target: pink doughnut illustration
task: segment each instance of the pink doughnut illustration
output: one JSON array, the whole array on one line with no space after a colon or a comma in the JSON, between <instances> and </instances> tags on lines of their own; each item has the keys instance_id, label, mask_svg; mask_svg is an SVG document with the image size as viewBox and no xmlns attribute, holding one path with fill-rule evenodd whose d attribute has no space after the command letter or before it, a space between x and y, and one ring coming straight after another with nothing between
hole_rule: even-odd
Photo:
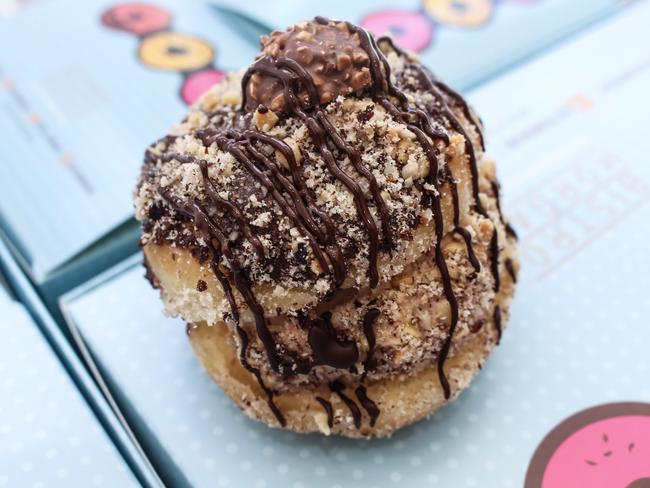
<instances>
[{"instance_id":1,"label":"pink doughnut illustration","mask_svg":"<svg viewBox=\"0 0 650 488\"><path fill-rule=\"evenodd\" d=\"M650 404L642 403L616 403L594 407L575 414L561 423L547 435L536 450L529 467L525 484L525 488L555 488L578 487L601 488L650 488Z\"/></svg>"},{"instance_id":2,"label":"pink doughnut illustration","mask_svg":"<svg viewBox=\"0 0 650 488\"><path fill-rule=\"evenodd\" d=\"M165 10L157 6L143 3L124 3L116 6L108 10L102 15L101 20L102 24L113 29L125 31L136 35L140 37L168 28L171 22L171 15Z\"/></svg>"},{"instance_id":3,"label":"pink doughnut illustration","mask_svg":"<svg viewBox=\"0 0 650 488\"><path fill-rule=\"evenodd\" d=\"M361 20L360 25L378 35L391 34L397 45L418 52L423 50L430 45L433 37L433 24L427 17L417 12L405 10L384 10L369 14Z\"/></svg>"},{"instance_id":4,"label":"pink doughnut illustration","mask_svg":"<svg viewBox=\"0 0 650 488\"><path fill-rule=\"evenodd\" d=\"M203 70L192 73L187 76L181 88L181 97L185 103L189 105L193 103L208 89L223 79L226 73L213 68L208 68Z\"/></svg>"}]
</instances>

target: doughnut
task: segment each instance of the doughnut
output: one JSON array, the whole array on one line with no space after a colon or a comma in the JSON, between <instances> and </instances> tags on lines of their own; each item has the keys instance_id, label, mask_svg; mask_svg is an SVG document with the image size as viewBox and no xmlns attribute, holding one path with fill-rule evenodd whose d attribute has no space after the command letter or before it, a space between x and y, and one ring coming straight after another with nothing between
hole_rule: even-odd
<instances>
[{"instance_id":1,"label":"doughnut","mask_svg":"<svg viewBox=\"0 0 650 488\"><path fill-rule=\"evenodd\" d=\"M491 0L423 0L423 9L428 14L436 21L443 24L461 27L476 27L485 23L490 17L492 13L493 7Z\"/></svg>"},{"instance_id":2,"label":"doughnut","mask_svg":"<svg viewBox=\"0 0 650 488\"><path fill-rule=\"evenodd\" d=\"M158 32L143 38L139 48L139 57L144 64L159 69L177 71L190 71L205 67L211 64L214 56L213 48L205 41L194 36L172 32Z\"/></svg>"},{"instance_id":3,"label":"doughnut","mask_svg":"<svg viewBox=\"0 0 650 488\"><path fill-rule=\"evenodd\" d=\"M382 437L428 416L457 397L469 385L505 332L519 267L515 234L501 210L495 161L485 154L481 121L461 97L407 52L351 23L319 17L261 38L261 52L246 72L228 74L195 103L186 117L147 149L135 196L136 217L142 224L141 242L147 279L160 293L167 314L184 319L190 344L209 375L247 415L272 427L350 437Z\"/></svg>"},{"instance_id":4,"label":"doughnut","mask_svg":"<svg viewBox=\"0 0 650 488\"><path fill-rule=\"evenodd\" d=\"M377 35L390 34L398 46L417 52L424 50L430 45L433 37L433 26L431 21L420 13L406 10L396 10L392 9L375 12L368 15L361 20L360 25Z\"/></svg>"},{"instance_id":5,"label":"doughnut","mask_svg":"<svg viewBox=\"0 0 650 488\"><path fill-rule=\"evenodd\" d=\"M153 5L141 3L128 3L119 5L108 10L101 17L102 24L110 28L125 31L140 36L144 36L168 28L171 22L171 15L165 10L159 7Z\"/></svg>"},{"instance_id":6,"label":"doughnut","mask_svg":"<svg viewBox=\"0 0 650 488\"><path fill-rule=\"evenodd\" d=\"M186 77L181 88L181 98L189 105L193 103L209 88L222 80L224 76L223 72L213 68L208 68L203 70L191 73Z\"/></svg>"}]
</instances>

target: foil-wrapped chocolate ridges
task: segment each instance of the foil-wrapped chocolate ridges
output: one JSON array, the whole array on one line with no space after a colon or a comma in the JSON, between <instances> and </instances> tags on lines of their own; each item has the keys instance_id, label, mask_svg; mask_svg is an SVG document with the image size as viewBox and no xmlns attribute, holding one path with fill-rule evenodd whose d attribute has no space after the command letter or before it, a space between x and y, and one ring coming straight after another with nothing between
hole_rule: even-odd
<instances>
[{"instance_id":1,"label":"foil-wrapped chocolate ridges","mask_svg":"<svg viewBox=\"0 0 650 488\"><path fill-rule=\"evenodd\" d=\"M318 93L319 100L310 102L325 104L340 96L360 91L370 86L372 82L368 55L361 45L359 34L346 22L318 18L292 26L285 32L276 31L261 38L261 58L268 57L274 59L287 59L295 61L310 75ZM286 109L286 103L283 85L280 80L257 71L251 78L248 87L247 110L253 110L259 105L263 105L272 110L281 112ZM304 103L308 103L306 90L302 86L298 95Z\"/></svg>"}]
</instances>

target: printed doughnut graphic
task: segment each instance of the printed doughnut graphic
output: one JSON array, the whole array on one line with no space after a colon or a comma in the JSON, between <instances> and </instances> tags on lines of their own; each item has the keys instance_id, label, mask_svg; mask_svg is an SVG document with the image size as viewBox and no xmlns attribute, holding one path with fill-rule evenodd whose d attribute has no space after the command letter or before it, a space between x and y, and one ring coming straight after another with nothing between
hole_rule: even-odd
<instances>
[{"instance_id":1,"label":"printed doughnut graphic","mask_svg":"<svg viewBox=\"0 0 650 488\"><path fill-rule=\"evenodd\" d=\"M206 69L192 73L187 76L183 85L181 88L181 98L188 104L192 104L209 88L224 79L225 73L214 68L208 68Z\"/></svg>"},{"instance_id":2,"label":"printed doughnut graphic","mask_svg":"<svg viewBox=\"0 0 650 488\"><path fill-rule=\"evenodd\" d=\"M577 487L602 488L650 488L650 403L615 403L598 406L579 412L561 423L550 432L535 451L526 475L525 488L552 488Z\"/></svg>"},{"instance_id":3,"label":"printed doughnut graphic","mask_svg":"<svg viewBox=\"0 0 650 488\"><path fill-rule=\"evenodd\" d=\"M107 27L142 36L168 28L171 23L171 15L166 11L156 6L142 3L130 3L116 6L104 12L101 18L102 24Z\"/></svg>"},{"instance_id":4,"label":"printed doughnut graphic","mask_svg":"<svg viewBox=\"0 0 650 488\"><path fill-rule=\"evenodd\" d=\"M361 20L360 25L378 35L389 33L397 44L413 51L418 52L429 46L433 37L434 27L432 21L428 18L420 13L406 10L385 10L369 14Z\"/></svg>"},{"instance_id":5,"label":"printed doughnut graphic","mask_svg":"<svg viewBox=\"0 0 650 488\"><path fill-rule=\"evenodd\" d=\"M476 27L481 25L489 19L493 10L493 5L491 0L423 0L423 9L427 13L437 22L444 24L461 27Z\"/></svg>"},{"instance_id":6,"label":"printed doughnut graphic","mask_svg":"<svg viewBox=\"0 0 650 488\"><path fill-rule=\"evenodd\" d=\"M431 45L434 39L434 33L442 26L446 25L464 28L476 28L488 22L492 16L495 7L503 3L532 5L540 0L421 0L422 11L414 11L395 8L372 12L363 17L359 24L378 35L390 34L397 45L419 53Z\"/></svg>"},{"instance_id":7,"label":"printed doughnut graphic","mask_svg":"<svg viewBox=\"0 0 650 488\"><path fill-rule=\"evenodd\" d=\"M184 103L192 104L209 88L224 77L224 73L214 66L215 49L206 41L196 36L171 31L172 16L168 11L155 5L143 3L125 3L113 7L104 12L101 17L101 23L108 28L125 32L135 35L139 42L137 53L139 61L145 66L164 71L179 72L183 78L179 94Z\"/></svg>"},{"instance_id":8,"label":"printed doughnut graphic","mask_svg":"<svg viewBox=\"0 0 650 488\"><path fill-rule=\"evenodd\" d=\"M211 64L214 57L214 52L211 46L199 38L173 32L158 32L145 37L140 44L138 53L141 60L144 64L159 69L185 72L199 69Z\"/></svg>"}]
</instances>

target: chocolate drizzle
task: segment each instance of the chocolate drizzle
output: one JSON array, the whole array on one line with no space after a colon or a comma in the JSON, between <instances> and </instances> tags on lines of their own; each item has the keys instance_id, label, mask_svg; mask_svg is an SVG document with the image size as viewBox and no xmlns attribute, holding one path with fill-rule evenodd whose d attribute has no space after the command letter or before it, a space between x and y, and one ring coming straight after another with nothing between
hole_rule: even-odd
<instances>
[{"instance_id":1,"label":"chocolate drizzle","mask_svg":"<svg viewBox=\"0 0 650 488\"><path fill-rule=\"evenodd\" d=\"M327 422L330 429L333 427L333 419L334 421L333 409L332 405L329 401L322 398L323 397L316 396L315 399L321 404L327 415Z\"/></svg>"},{"instance_id":2,"label":"chocolate drizzle","mask_svg":"<svg viewBox=\"0 0 650 488\"><path fill-rule=\"evenodd\" d=\"M495 308L494 313L494 317L493 317L495 328L497 332L497 344L499 344L502 336L502 315L501 311L500 306L496 305Z\"/></svg>"},{"instance_id":3,"label":"chocolate drizzle","mask_svg":"<svg viewBox=\"0 0 650 488\"><path fill-rule=\"evenodd\" d=\"M344 394L345 386L342 382L338 381L334 381L329 384L330 390L338 396L345 405L346 405L353 417L353 422L356 428L360 428L362 415L360 410L356 403L346 395Z\"/></svg>"},{"instance_id":4,"label":"chocolate drizzle","mask_svg":"<svg viewBox=\"0 0 650 488\"><path fill-rule=\"evenodd\" d=\"M491 272L493 276L494 287L494 291L498 292L500 288L500 282L499 259L500 250L499 247L498 234L496 226L493 231L492 237L490 243Z\"/></svg>"},{"instance_id":5,"label":"chocolate drizzle","mask_svg":"<svg viewBox=\"0 0 650 488\"><path fill-rule=\"evenodd\" d=\"M512 259L508 258L505 261L505 266L507 271L510 276L513 283L517 283L517 274Z\"/></svg>"},{"instance_id":6,"label":"chocolate drizzle","mask_svg":"<svg viewBox=\"0 0 650 488\"><path fill-rule=\"evenodd\" d=\"M356 388L355 393L361 405L365 409L368 414L370 418L370 426L373 428L380 414L380 410L376 404L367 395L367 391L364 385L360 385Z\"/></svg>"},{"instance_id":7,"label":"chocolate drizzle","mask_svg":"<svg viewBox=\"0 0 650 488\"><path fill-rule=\"evenodd\" d=\"M363 329L368 347L364 364L364 371L362 377L363 380L372 366L372 363L375 349L376 339L374 329L374 323L380 314L380 311L376 308L369 308L366 313L363 320Z\"/></svg>"},{"instance_id":8,"label":"chocolate drizzle","mask_svg":"<svg viewBox=\"0 0 650 488\"><path fill-rule=\"evenodd\" d=\"M207 128L197 130L196 134L207 150L213 145L232 156L266 191L308 244L323 273L331 276L334 287L331 299L314 308L315 318L308 318L308 340L315 358L312 363L299 368L297 359L293 359L295 369L305 374L318 364L352 371L359 358L358 346L354 341L339 339L331 321L330 309L357 296L357 289L341 289L348 272L348 265L338 242L332 217L316 205L291 147L281 139L252 129L247 111L250 107L249 83L254 75L269 78L280 87L283 98L282 116L294 116L304 124L330 175L342 184L352 196L358 217L367 235L368 279L371 288L376 288L380 281L378 265L380 250L391 252L396 246L390 211L373 172L363 164L361 152L350 144L330 121L322 107L318 91L311 73L293 58L265 54L258 58L242 77L242 104L239 111L245 127L222 130ZM414 134L429 162L426 183L433 189L425 190L423 203L431 207L435 226L435 261L441 275L444 295L450 306L449 328L437 359L437 371L446 399L451 397L451 388L444 369L459 318L459 307L442 247L446 231L442 214L441 185L449 184L452 196L454 232L464 239L469 261L477 273L481 268L473 247L471 234L460 222L460 206L457 183L449 168L440 169L438 143L449 144L449 129L461 134L465 141L464 151L472 181L473 207L480 215L487 216L479 195L479 173L475 149L469 136L450 108L450 103L460 107L467 122L473 124L482 150L483 140L480 126L462 97L438 80L425 68L416 63L409 64L436 101L428 107L420 107L412 104L406 94L392 83L389 63L374 39L365 29L344 22L349 34L358 36L359 45L367 55L371 82L366 88L375 103L380 105L396 120L402 123ZM286 373L286 357L281 357L262 307L255 297L246 274L237 259L226 236L233 229L221 229L212 209L228 215L248 241L261 261L268 253L236 202L223 198L211 180L207 161L189 156L174 154L170 157L182 163L193 163L199 166L205 189L205 200L179 201L160 186L159 193L177 211L193 220L203 235L212 258L211 266L227 297L240 343L240 360L244 368L253 374L266 395L269 406L281 425L285 425L285 419L273 401L274 393L264 383L260 370L251 366L248 360L249 336L242 326L231 283L236 288L254 317L256 333L262 343L270 365L275 372ZM368 348L364 363L363 382L372 366L376 343L374 324L380 313L377 308L369 307L363 319L363 329ZM361 426L361 413L356 403L344 394L345 385L338 380L328 385L350 410L357 428ZM381 410L368 396L366 387L360 383L354 391L370 418L373 427ZM490 247L495 290L500 288L498 235L495 228ZM355 170L366 182L371 198L367 196L359 183L343 169L339 156L348 159ZM288 171L262 149L266 144L283 156L288 166ZM327 412L330 429L333 424L332 404L320 397L315 398ZM500 310L497 306L494 319L500 333ZM326 26L330 20L317 16L315 22ZM498 199L498 186L493 182L500 217L503 222ZM369 205L370 200L377 212L379 227ZM516 236L510 226L506 224L507 235ZM259 113L269 112L266 107L259 106ZM507 271L513 273L511 260Z\"/></svg>"},{"instance_id":9,"label":"chocolate drizzle","mask_svg":"<svg viewBox=\"0 0 650 488\"><path fill-rule=\"evenodd\" d=\"M316 359L315 364L323 364L334 368L347 369L355 365L359 355L356 343L352 341L339 340L331 323L331 312L326 312L319 318L310 321L311 324L308 335L308 340Z\"/></svg>"}]
</instances>

